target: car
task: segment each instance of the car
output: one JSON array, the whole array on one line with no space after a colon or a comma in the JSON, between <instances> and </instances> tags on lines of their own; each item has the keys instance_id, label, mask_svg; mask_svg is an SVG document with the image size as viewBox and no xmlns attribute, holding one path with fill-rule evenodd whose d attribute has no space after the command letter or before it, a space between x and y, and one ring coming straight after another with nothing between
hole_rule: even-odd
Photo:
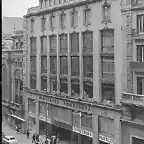
<instances>
[{"instance_id":1,"label":"car","mask_svg":"<svg viewBox=\"0 0 144 144\"><path fill-rule=\"evenodd\" d=\"M18 143L14 136L6 136L2 138L3 143L10 144L18 144Z\"/></svg>"}]
</instances>

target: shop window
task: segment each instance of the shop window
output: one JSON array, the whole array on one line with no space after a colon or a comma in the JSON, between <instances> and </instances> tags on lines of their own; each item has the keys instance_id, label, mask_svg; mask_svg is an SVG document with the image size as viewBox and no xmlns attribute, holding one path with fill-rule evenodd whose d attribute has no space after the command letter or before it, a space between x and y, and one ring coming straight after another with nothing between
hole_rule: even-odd
<instances>
[{"instance_id":1,"label":"shop window","mask_svg":"<svg viewBox=\"0 0 144 144\"><path fill-rule=\"evenodd\" d=\"M57 92L57 79L55 78L51 78L50 81L50 91L53 92Z\"/></svg>"},{"instance_id":2,"label":"shop window","mask_svg":"<svg viewBox=\"0 0 144 144\"><path fill-rule=\"evenodd\" d=\"M84 25L90 25L91 23L91 9L88 9L86 6L86 9L84 11Z\"/></svg>"},{"instance_id":3,"label":"shop window","mask_svg":"<svg viewBox=\"0 0 144 144\"><path fill-rule=\"evenodd\" d=\"M73 125L79 127L81 127L81 112L73 112Z\"/></svg>"},{"instance_id":4,"label":"shop window","mask_svg":"<svg viewBox=\"0 0 144 144\"><path fill-rule=\"evenodd\" d=\"M47 56L41 56L41 73L47 73Z\"/></svg>"},{"instance_id":5,"label":"shop window","mask_svg":"<svg viewBox=\"0 0 144 144\"><path fill-rule=\"evenodd\" d=\"M105 53L114 53L114 30L108 30L110 29L103 31L101 33L101 40L102 44L101 47L102 45L102 50L101 51Z\"/></svg>"},{"instance_id":6,"label":"shop window","mask_svg":"<svg viewBox=\"0 0 144 144\"><path fill-rule=\"evenodd\" d=\"M101 63L102 67L102 77L103 79L114 80L114 58L112 57L103 57L102 60L102 65Z\"/></svg>"},{"instance_id":7,"label":"shop window","mask_svg":"<svg viewBox=\"0 0 144 144\"><path fill-rule=\"evenodd\" d=\"M30 37L30 55L36 55L36 37L32 37L31 39Z\"/></svg>"},{"instance_id":8,"label":"shop window","mask_svg":"<svg viewBox=\"0 0 144 144\"><path fill-rule=\"evenodd\" d=\"M30 56L30 72L32 73L36 73L36 56Z\"/></svg>"},{"instance_id":9,"label":"shop window","mask_svg":"<svg viewBox=\"0 0 144 144\"><path fill-rule=\"evenodd\" d=\"M144 144L144 139L136 138L137 137L132 137L132 144Z\"/></svg>"},{"instance_id":10,"label":"shop window","mask_svg":"<svg viewBox=\"0 0 144 144\"><path fill-rule=\"evenodd\" d=\"M41 79L41 90L43 91L47 91L47 77L46 76L42 76Z\"/></svg>"},{"instance_id":11,"label":"shop window","mask_svg":"<svg viewBox=\"0 0 144 144\"><path fill-rule=\"evenodd\" d=\"M39 113L41 116L45 116L46 118L46 103L44 102L40 102L39 105Z\"/></svg>"},{"instance_id":12,"label":"shop window","mask_svg":"<svg viewBox=\"0 0 144 144\"><path fill-rule=\"evenodd\" d=\"M57 74L57 57L55 56L50 56L50 74Z\"/></svg>"},{"instance_id":13,"label":"shop window","mask_svg":"<svg viewBox=\"0 0 144 144\"><path fill-rule=\"evenodd\" d=\"M67 35L65 34L61 35L60 36L60 53L67 53L68 49L67 42Z\"/></svg>"},{"instance_id":14,"label":"shop window","mask_svg":"<svg viewBox=\"0 0 144 144\"><path fill-rule=\"evenodd\" d=\"M60 28L63 29L66 27L66 13L62 12L60 15Z\"/></svg>"},{"instance_id":15,"label":"shop window","mask_svg":"<svg viewBox=\"0 0 144 144\"><path fill-rule=\"evenodd\" d=\"M50 36L50 53L56 53L57 51L57 36Z\"/></svg>"},{"instance_id":16,"label":"shop window","mask_svg":"<svg viewBox=\"0 0 144 144\"><path fill-rule=\"evenodd\" d=\"M81 116L81 126L88 127L88 128L92 128L92 115L87 115L89 114L82 113Z\"/></svg>"},{"instance_id":17,"label":"shop window","mask_svg":"<svg viewBox=\"0 0 144 144\"><path fill-rule=\"evenodd\" d=\"M114 102L115 100L115 85L113 84L102 84L102 100L105 101L109 101Z\"/></svg>"},{"instance_id":18,"label":"shop window","mask_svg":"<svg viewBox=\"0 0 144 144\"><path fill-rule=\"evenodd\" d=\"M44 53L44 56L47 52L47 37L45 36L43 36L39 39L41 39L41 54L43 55Z\"/></svg>"},{"instance_id":19,"label":"shop window","mask_svg":"<svg viewBox=\"0 0 144 144\"><path fill-rule=\"evenodd\" d=\"M68 73L68 60L66 56L61 56L60 59L60 74L65 75L69 74Z\"/></svg>"},{"instance_id":20,"label":"shop window","mask_svg":"<svg viewBox=\"0 0 144 144\"><path fill-rule=\"evenodd\" d=\"M140 62L144 62L144 45L138 45L137 48L137 61Z\"/></svg>"},{"instance_id":21,"label":"shop window","mask_svg":"<svg viewBox=\"0 0 144 144\"><path fill-rule=\"evenodd\" d=\"M84 83L84 97L91 98L93 98L93 83L89 81L84 81L83 85Z\"/></svg>"},{"instance_id":22,"label":"shop window","mask_svg":"<svg viewBox=\"0 0 144 144\"><path fill-rule=\"evenodd\" d=\"M68 93L68 83L67 79L60 79L60 92L65 95L66 94Z\"/></svg>"},{"instance_id":23,"label":"shop window","mask_svg":"<svg viewBox=\"0 0 144 144\"><path fill-rule=\"evenodd\" d=\"M46 19L47 18L43 17L41 19L41 30L44 31L45 31L46 27Z\"/></svg>"},{"instance_id":24,"label":"shop window","mask_svg":"<svg viewBox=\"0 0 144 144\"><path fill-rule=\"evenodd\" d=\"M71 96L74 97L79 97L80 95L80 87L79 80L72 79L71 84Z\"/></svg>"},{"instance_id":25,"label":"shop window","mask_svg":"<svg viewBox=\"0 0 144 144\"><path fill-rule=\"evenodd\" d=\"M93 77L93 57L91 56L84 56L83 59L83 65L84 73L84 77Z\"/></svg>"},{"instance_id":26,"label":"shop window","mask_svg":"<svg viewBox=\"0 0 144 144\"><path fill-rule=\"evenodd\" d=\"M78 53L79 51L79 34L78 33L74 33L70 35L71 41L71 52L74 53Z\"/></svg>"},{"instance_id":27,"label":"shop window","mask_svg":"<svg viewBox=\"0 0 144 144\"><path fill-rule=\"evenodd\" d=\"M71 75L74 76L79 76L79 72L80 68L79 65L79 57L77 56L72 56L71 59Z\"/></svg>"},{"instance_id":28,"label":"shop window","mask_svg":"<svg viewBox=\"0 0 144 144\"><path fill-rule=\"evenodd\" d=\"M72 27L76 27L78 23L78 15L77 11L73 10L71 13L71 25Z\"/></svg>"},{"instance_id":29,"label":"shop window","mask_svg":"<svg viewBox=\"0 0 144 144\"><path fill-rule=\"evenodd\" d=\"M83 34L83 52L93 52L93 32L86 32L84 33Z\"/></svg>"},{"instance_id":30,"label":"shop window","mask_svg":"<svg viewBox=\"0 0 144 144\"><path fill-rule=\"evenodd\" d=\"M34 75L30 75L30 85L31 89L36 89L36 75L32 74Z\"/></svg>"}]
</instances>

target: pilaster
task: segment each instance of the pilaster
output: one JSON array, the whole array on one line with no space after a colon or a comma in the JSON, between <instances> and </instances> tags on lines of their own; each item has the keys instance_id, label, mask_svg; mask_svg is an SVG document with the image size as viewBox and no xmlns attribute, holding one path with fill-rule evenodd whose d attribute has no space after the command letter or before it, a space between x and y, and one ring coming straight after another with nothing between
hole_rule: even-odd
<instances>
[{"instance_id":1,"label":"pilaster","mask_svg":"<svg viewBox=\"0 0 144 144\"><path fill-rule=\"evenodd\" d=\"M71 62L70 49L70 34L67 35L68 41L68 96L71 96Z\"/></svg>"},{"instance_id":2,"label":"pilaster","mask_svg":"<svg viewBox=\"0 0 144 144\"><path fill-rule=\"evenodd\" d=\"M39 102L40 101L36 100L36 133L39 134Z\"/></svg>"},{"instance_id":3,"label":"pilaster","mask_svg":"<svg viewBox=\"0 0 144 144\"><path fill-rule=\"evenodd\" d=\"M59 80L60 72L60 65L59 52L59 35L57 33L57 93L60 93L60 78Z\"/></svg>"},{"instance_id":4,"label":"pilaster","mask_svg":"<svg viewBox=\"0 0 144 144\"><path fill-rule=\"evenodd\" d=\"M48 35L47 38L47 92L50 92L50 39Z\"/></svg>"}]
</instances>

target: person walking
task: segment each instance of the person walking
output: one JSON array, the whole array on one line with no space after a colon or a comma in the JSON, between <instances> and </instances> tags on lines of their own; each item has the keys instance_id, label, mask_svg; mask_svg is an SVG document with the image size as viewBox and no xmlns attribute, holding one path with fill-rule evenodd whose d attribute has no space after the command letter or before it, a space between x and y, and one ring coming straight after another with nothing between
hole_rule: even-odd
<instances>
[{"instance_id":1,"label":"person walking","mask_svg":"<svg viewBox=\"0 0 144 144\"><path fill-rule=\"evenodd\" d=\"M30 136L29 128L27 131L27 139L29 139L29 134Z\"/></svg>"},{"instance_id":2,"label":"person walking","mask_svg":"<svg viewBox=\"0 0 144 144\"><path fill-rule=\"evenodd\" d=\"M34 132L32 138L32 143L36 144L35 143L36 136Z\"/></svg>"}]
</instances>

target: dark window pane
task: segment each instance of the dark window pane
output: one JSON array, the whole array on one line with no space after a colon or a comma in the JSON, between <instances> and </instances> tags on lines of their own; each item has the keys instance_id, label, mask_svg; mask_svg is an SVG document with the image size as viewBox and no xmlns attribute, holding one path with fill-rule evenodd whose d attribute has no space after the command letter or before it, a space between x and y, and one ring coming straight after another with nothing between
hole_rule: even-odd
<instances>
[{"instance_id":1,"label":"dark window pane","mask_svg":"<svg viewBox=\"0 0 144 144\"><path fill-rule=\"evenodd\" d=\"M21 79L20 84L20 91L24 90L23 89L23 81Z\"/></svg>"},{"instance_id":2,"label":"dark window pane","mask_svg":"<svg viewBox=\"0 0 144 144\"><path fill-rule=\"evenodd\" d=\"M144 62L144 45L138 45L137 48L137 61L142 62Z\"/></svg>"},{"instance_id":3,"label":"dark window pane","mask_svg":"<svg viewBox=\"0 0 144 144\"><path fill-rule=\"evenodd\" d=\"M144 14L140 14L142 15L137 15L137 25L138 33L140 34L144 32Z\"/></svg>"},{"instance_id":4,"label":"dark window pane","mask_svg":"<svg viewBox=\"0 0 144 144\"><path fill-rule=\"evenodd\" d=\"M71 57L71 75L74 76L79 76L79 68L80 70L79 65L79 57Z\"/></svg>"},{"instance_id":5,"label":"dark window pane","mask_svg":"<svg viewBox=\"0 0 144 144\"><path fill-rule=\"evenodd\" d=\"M50 39L50 53L56 53L57 47L57 37L55 36L51 36Z\"/></svg>"},{"instance_id":6,"label":"dark window pane","mask_svg":"<svg viewBox=\"0 0 144 144\"><path fill-rule=\"evenodd\" d=\"M31 54L34 55L36 54L36 38L30 38L30 44Z\"/></svg>"},{"instance_id":7,"label":"dark window pane","mask_svg":"<svg viewBox=\"0 0 144 144\"><path fill-rule=\"evenodd\" d=\"M143 139L139 139L134 137L132 139L132 144L144 144L144 140Z\"/></svg>"},{"instance_id":8,"label":"dark window pane","mask_svg":"<svg viewBox=\"0 0 144 144\"><path fill-rule=\"evenodd\" d=\"M64 74L67 75L68 73L68 61L67 57L60 57L60 74Z\"/></svg>"},{"instance_id":9,"label":"dark window pane","mask_svg":"<svg viewBox=\"0 0 144 144\"><path fill-rule=\"evenodd\" d=\"M115 99L115 88L114 84L102 84L102 100L106 100L113 101L114 103Z\"/></svg>"},{"instance_id":10,"label":"dark window pane","mask_svg":"<svg viewBox=\"0 0 144 144\"><path fill-rule=\"evenodd\" d=\"M75 97L79 97L80 95L80 87L79 80L72 80L71 83L71 96Z\"/></svg>"},{"instance_id":11,"label":"dark window pane","mask_svg":"<svg viewBox=\"0 0 144 144\"><path fill-rule=\"evenodd\" d=\"M83 113L81 115L81 126L88 127L88 128L92 128L92 115L88 115Z\"/></svg>"},{"instance_id":12,"label":"dark window pane","mask_svg":"<svg viewBox=\"0 0 144 144\"><path fill-rule=\"evenodd\" d=\"M41 54L46 54L47 52L47 38L48 37L44 36L42 37L41 38Z\"/></svg>"},{"instance_id":13,"label":"dark window pane","mask_svg":"<svg viewBox=\"0 0 144 144\"><path fill-rule=\"evenodd\" d=\"M30 85L31 89L36 89L36 75L30 75Z\"/></svg>"},{"instance_id":14,"label":"dark window pane","mask_svg":"<svg viewBox=\"0 0 144 144\"><path fill-rule=\"evenodd\" d=\"M50 82L50 91L53 92L57 92L57 79L52 78L54 79L52 79L51 77Z\"/></svg>"},{"instance_id":15,"label":"dark window pane","mask_svg":"<svg viewBox=\"0 0 144 144\"><path fill-rule=\"evenodd\" d=\"M142 79L144 79L143 77L137 77L137 94L142 94L142 87L143 83L142 85Z\"/></svg>"},{"instance_id":16,"label":"dark window pane","mask_svg":"<svg viewBox=\"0 0 144 144\"><path fill-rule=\"evenodd\" d=\"M107 31L103 31L102 34L102 52L109 53L114 53L114 30L105 30Z\"/></svg>"},{"instance_id":17,"label":"dark window pane","mask_svg":"<svg viewBox=\"0 0 144 144\"><path fill-rule=\"evenodd\" d=\"M71 34L71 52L78 53L79 51L79 34L75 33L73 34Z\"/></svg>"},{"instance_id":18,"label":"dark window pane","mask_svg":"<svg viewBox=\"0 0 144 144\"><path fill-rule=\"evenodd\" d=\"M89 98L93 98L93 84L92 84L88 82L84 82L84 96L85 96Z\"/></svg>"},{"instance_id":19,"label":"dark window pane","mask_svg":"<svg viewBox=\"0 0 144 144\"><path fill-rule=\"evenodd\" d=\"M41 20L41 30L45 30L46 18L43 17Z\"/></svg>"},{"instance_id":20,"label":"dark window pane","mask_svg":"<svg viewBox=\"0 0 144 144\"><path fill-rule=\"evenodd\" d=\"M50 73L52 74L56 74L57 72L57 60L56 56L51 56L50 59Z\"/></svg>"},{"instance_id":21,"label":"dark window pane","mask_svg":"<svg viewBox=\"0 0 144 144\"><path fill-rule=\"evenodd\" d=\"M93 77L93 57L91 56L84 56L83 59L84 73L84 77Z\"/></svg>"},{"instance_id":22,"label":"dark window pane","mask_svg":"<svg viewBox=\"0 0 144 144\"><path fill-rule=\"evenodd\" d=\"M93 33L91 32L85 32L83 35L83 52L93 52Z\"/></svg>"},{"instance_id":23,"label":"dark window pane","mask_svg":"<svg viewBox=\"0 0 144 144\"><path fill-rule=\"evenodd\" d=\"M46 76L42 76L41 79L41 90L42 90L46 91L47 89L47 77Z\"/></svg>"},{"instance_id":24,"label":"dark window pane","mask_svg":"<svg viewBox=\"0 0 144 144\"><path fill-rule=\"evenodd\" d=\"M47 57L45 56L41 56L41 73L47 73Z\"/></svg>"},{"instance_id":25,"label":"dark window pane","mask_svg":"<svg viewBox=\"0 0 144 144\"><path fill-rule=\"evenodd\" d=\"M67 53L67 48L68 50L67 45L67 35L61 35L60 38L60 52L63 53Z\"/></svg>"},{"instance_id":26,"label":"dark window pane","mask_svg":"<svg viewBox=\"0 0 144 144\"><path fill-rule=\"evenodd\" d=\"M67 94L68 92L68 81L65 79L61 79L60 82L60 92L63 93Z\"/></svg>"},{"instance_id":27,"label":"dark window pane","mask_svg":"<svg viewBox=\"0 0 144 144\"><path fill-rule=\"evenodd\" d=\"M31 72L36 72L36 56L31 56L30 59L30 68Z\"/></svg>"}]
</instances>

